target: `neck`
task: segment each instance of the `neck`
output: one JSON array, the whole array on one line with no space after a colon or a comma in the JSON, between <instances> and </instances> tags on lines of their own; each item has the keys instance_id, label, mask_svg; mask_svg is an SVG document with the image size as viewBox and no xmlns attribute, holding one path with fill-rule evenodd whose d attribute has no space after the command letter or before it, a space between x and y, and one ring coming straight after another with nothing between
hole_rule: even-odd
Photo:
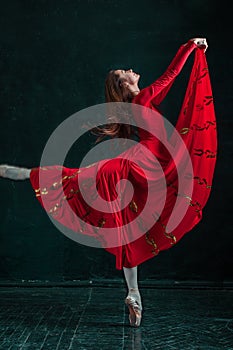
<instances>
[{"instance_id":1,"label":"neck","mask_svg":"<svg viewBox=\"0 0 233 350\"><path fill-rule=\"evenodd\" d=\"M134 85L130 87L130 91L132 95L132 96L136 96L140 91L140 90L137 84Z\"/></svg>"},{"instance_id":2,"label":"neck","mask_svg":"<svg viewBox=\"0 0 233 350\"><path fill-rule=\"evenodd\" d=\"M135 96L140 92L139 88L138 90L132 91L131 92L133 96Z\"/></svg>"}]
</instances>

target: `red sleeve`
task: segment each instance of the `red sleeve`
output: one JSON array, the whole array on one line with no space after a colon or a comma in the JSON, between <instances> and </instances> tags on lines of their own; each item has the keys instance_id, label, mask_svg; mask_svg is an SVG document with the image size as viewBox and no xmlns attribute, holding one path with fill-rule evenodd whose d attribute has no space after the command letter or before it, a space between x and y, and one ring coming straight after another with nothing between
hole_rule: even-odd
<instances>
[{"instance_id":1,"label":"red sleeve","mask_svg":"<svg viewBox=\"0 0 233 350\"><path fill-rule=\"evenodd\" d=\"M191 39L188 43L181 46L170 64L165 72L153 83L147 87L141 90L139 94L135 98L135 103L143 105L147 105L153 100L153 104L159 105L167 94L173 83L175 79L182 69L187 59L191 53L197 46Z\"/></svg>"}]
</instances>

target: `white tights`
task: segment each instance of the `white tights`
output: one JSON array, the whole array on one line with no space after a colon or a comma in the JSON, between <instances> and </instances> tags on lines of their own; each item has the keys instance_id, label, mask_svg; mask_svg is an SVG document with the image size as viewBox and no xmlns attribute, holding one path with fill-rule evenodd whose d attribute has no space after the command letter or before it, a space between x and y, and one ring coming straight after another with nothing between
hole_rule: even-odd
<instances>
[{"instance_id":1,"label":"white tights","mask_svg":"<svg viewBox=\"0 0 233 350\"><path fill-rule=\"evenodd\" d=\"M0 165L0 176L6 178L13 180L25 180L30 178L30 175L31 169L6 165Z\"/></svg>"},{"instance_id":2,"label":"white tights","mask_svg":"<svg viewBox=\"0 0 233 350\"><path fill-rule=\"evenodd\" d=\"M138 288L138 276L137 265L136 267L130 268L123 267L124 274L126 282L128 289L128 296L131 296L135 298L139 303L141 306L141 299L140 294Z\"/></svg>"},{"instance_id":3,"label":"white tights","mask_svg":"<svg viewBox=\"0 0 233 350\"><path fill-rule=\"evenodd\" d=\"M136 267L130 268L123 267L124 274L126 282L128 289L128 290L133 289L138 289L137 272L137 265Z\"/></svg>"}]
</instances>

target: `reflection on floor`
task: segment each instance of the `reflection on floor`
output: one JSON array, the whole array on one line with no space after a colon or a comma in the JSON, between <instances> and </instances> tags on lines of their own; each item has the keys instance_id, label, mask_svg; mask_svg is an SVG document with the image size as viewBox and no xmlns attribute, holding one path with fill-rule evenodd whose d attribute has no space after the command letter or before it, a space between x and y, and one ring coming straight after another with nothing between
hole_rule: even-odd
<instances>
[{"instance_id":1,"label":"reflection on floor","mask_svg":"<svg viewBox=\"0 0 233 350\"><path fill-rule=\"evenodd\" d=\"M90 349L113 350L125 349L130 350L153 349L167 349L190 350L194 349L207 350L233 349L233 290L199 289L183 289L141 288L143 300L144 312L141 328L135 329L128 326L128 311L124 304L125 291L123 287L99 287L58 287L28 288L0 287L0 349L7 350L51 350L81 350Z\"/></svg>"}]
</instances>

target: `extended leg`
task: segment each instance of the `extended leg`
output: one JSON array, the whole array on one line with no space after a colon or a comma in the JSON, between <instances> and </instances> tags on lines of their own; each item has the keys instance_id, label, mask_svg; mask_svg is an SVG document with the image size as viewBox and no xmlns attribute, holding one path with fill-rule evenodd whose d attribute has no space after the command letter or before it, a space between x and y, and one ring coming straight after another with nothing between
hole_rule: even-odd
<instances>
[{"instance_id":1,"label":"extended leg","mask_svg":"<svg viewBox=\"0 0 233 350\"><path fill-rule=\"evenodd\" d=\"M139 326L141 321L142 306L141 299L138 287L137 265L136 267L130 268L123 267L124 274L126 282L128 289L128 295L125 301L128 306L129 310L129 315L130 325L133 326Z\"/></svg>"},{"instance_id":2,"label":"extended leg","mask_svg":"<svg viewBox=\"0 0 233 350\"><path fill-rule=\"evenodd\" d=\"M6 178L13 180L25 180L30 178L30 175L31 169L6 165L0 165L0 176Z\"/></svg>"}]
</instances>

